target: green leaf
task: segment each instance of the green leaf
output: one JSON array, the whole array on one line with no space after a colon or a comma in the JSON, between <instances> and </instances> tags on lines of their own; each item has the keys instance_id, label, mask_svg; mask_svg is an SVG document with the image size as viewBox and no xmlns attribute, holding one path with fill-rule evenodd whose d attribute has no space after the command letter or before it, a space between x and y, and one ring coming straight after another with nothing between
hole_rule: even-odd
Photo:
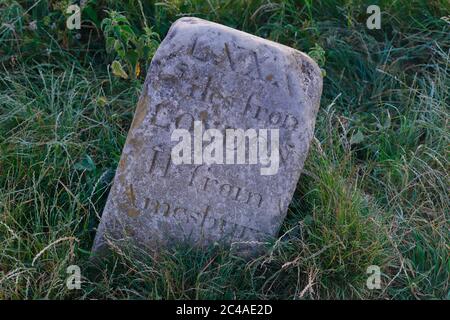
<instances>
[{"instance_id":1,"label":"green leaf","mask_svg":"<svg viewBox=\"0 0 450 320\"><path fill-rule=\"evenodd\" d=\"M364 141L365 137L361 131L359 129L356 134L352 135L351 140L350 138L350 143L351 145L356 144L358 144Z\"/></svg>"},{"instance_id":2,"label":"green leaf","mask_svg":"<svg viewBox=\"0 0 450 320\"><path fill-rule=\"evenodd\" d=\"M75 164L74 167L75 170L85 171L94 171L96 168L96 166L93 160L89 155L85 155L82 160Z\"/></svg>"},{"instance_id":3,"label":"green leaf","mask_svg":"<svg viewBox=\"0 0 450 320\"><path fill-rule=\"evenodd\" d=\"M86 15L97 27L99 24L99 20L97 15L97 11L93 8L90 6L85 6L82 10L83 14L87 14Z\"/></svg>"},{"instance_id":4,"label":"green leaf","mask_svg":"<svg viewBox=\"0 0 450 320\"><path fill-rule=\"evenodd\" d=\"M114 47L115 43L115 39L112 37L107 37L106 40L106 48L108 52L111 52Z\"/></svg>"},{"instance_id":5,"label":"green leaf","mask_svg":"<svg viewBox=\"0 0 450 320\"><path fill-rule=\"evenodd\" d=\"M139 57L138 53L135 51L128 51L126 55L126 61L132 65L134 67L135 67L138 61Z\"/></svg>"},{"instance_id":6,"label":"green leaf","mask_svg":"<svg viewBox=\"0 0 450 320\"><path fill-rule=\"evenodd\" d=\"M128 75L127 74L124 70L122 66L119 61L115 60L114 62L113 60L112 66L111 64L112 71L114 75L120 77L124 79L128 79Z\"/></svg>"}]
</instances>

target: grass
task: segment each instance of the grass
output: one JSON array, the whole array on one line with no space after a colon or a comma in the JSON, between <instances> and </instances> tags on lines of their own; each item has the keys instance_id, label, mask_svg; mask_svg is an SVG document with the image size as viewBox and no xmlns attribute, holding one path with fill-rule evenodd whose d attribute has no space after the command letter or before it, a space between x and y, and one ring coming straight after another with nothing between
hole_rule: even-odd
<instances>
[{"instance_id":1,"label":"grass","mask_svg":"<svg viewBox=\"0 0 450 320\"><path fill-rule=\"evenodd\" d=\"M379 1L382 12L382 30L368 30L365 25L367 3L360 1L193 1L166 1L139 7L139 1L130 0L121 2L101 1L95 19L102 20L106 8L123 12L138 33L147 23L162 39L171 23L181 15L193 15L222 23L309 52L314 48L323 48L324 89L313 143L286 220L277 239L268 246L266 255L247 262L216 246L202 253L191 248L178 248L153 257L143 252L117 250L108 262L96 270L89 264L89 253L143 82L143 76L129 81L114 77L106 66L115 58L105 52L104 40L94 27L83 27L81 41L60 27L54 30L42 24L35 32L27 29L28 22L54 16L55 9L42 1L33 6L26 1L0 4L0 299L88 299L92 298L135 299L450 299L449 218L449 82L450 26L442 17L450 15L447 1ZM79 265L83 275L82 290L68 290L66 286L66 268L74 264ZM382 272L381 290L369 290L366 285L369 265L378 265Z\"/></svg>"}]
</instances>

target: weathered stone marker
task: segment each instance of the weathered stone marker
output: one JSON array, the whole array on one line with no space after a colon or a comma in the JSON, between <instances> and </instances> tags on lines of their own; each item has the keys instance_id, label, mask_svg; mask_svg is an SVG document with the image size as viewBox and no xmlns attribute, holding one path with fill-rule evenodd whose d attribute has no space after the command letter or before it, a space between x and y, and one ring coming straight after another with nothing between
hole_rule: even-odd
<instances>
[{"instance_id":1,"label":"weathered stone marker","mask_svg":"<svg viewBox=\"0 0 450 320\"><path fill-rule=\"evenodd\" d=\"M196 18L183 18L175 22L153 58L128 136L94 245L95 252L109 241L130 240L135 244L151 249L178 243L202 246L217 242L229 245L243 255L256 253L263 243L276 235L286 214L304 163L312 137L322 89L322 80L320 69L312 59L297 50L220 25ZM279 169L275 174L263 175L258 164L174 164L171 158L171 151L176 142L170 141L174 129L186 129L194 133L194 121L202 121L205 130L213 128L225 133L227 128L254 129L279 129Z\"/></svg>"}]
</instances>

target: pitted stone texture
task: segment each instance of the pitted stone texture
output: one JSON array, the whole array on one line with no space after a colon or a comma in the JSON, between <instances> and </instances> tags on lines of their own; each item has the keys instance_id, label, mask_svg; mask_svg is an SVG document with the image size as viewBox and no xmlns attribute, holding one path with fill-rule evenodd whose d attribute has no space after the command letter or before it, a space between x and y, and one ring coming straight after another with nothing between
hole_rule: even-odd
<instances>
[{"instance_id":1,"label":"pitted stone texture","mask_svg":"<svg viewBox=\"0 0 450 320\"><path fill-rule=\"evenodd\" d=\"M94 244L94 252L104 246L105 239L120 240L127 239L150 250L178 243L205 246L216 242L229 245L243 255L256 253L265 242L276 235L285 217L304 163L312 137L322 89L322 80L320 69L312 59L297 50L227 27L196 18L182 18L175 22L153 58L128 136ZM260 175L260 165L174 165L170 160L171 149L175 143L171 141L171 134L175 128L192 129L192 121L202 120L206 129L215 128L223 131L228 128L280 129L280 166L277 175Z\"/></svg>"}]
</instances>

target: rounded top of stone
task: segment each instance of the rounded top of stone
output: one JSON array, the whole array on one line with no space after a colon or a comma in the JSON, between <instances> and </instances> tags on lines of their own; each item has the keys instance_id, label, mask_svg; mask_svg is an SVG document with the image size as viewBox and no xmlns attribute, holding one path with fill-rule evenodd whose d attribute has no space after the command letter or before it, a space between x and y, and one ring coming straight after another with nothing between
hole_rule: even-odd
<instances>
[{"instance_id":1,"label":"rounded top of stone","mask_svg":"<svg viewBox=\"0 0 450 320\"><path fill-rule=\"evenodd\" d=\"M245 41L246 45L249 46L255 47L260 45L268 47L277 51L287 56L292 56L298 59L299 58L309 63L318 77L322 77L320 68L314 60L306 54L298 50L276 42L269 40L226 26L199 18L195 17L183 17L176 20L172 25L166 37L170 40L181 32L183 33L183 38L185 38L195 34L205 34L207 29L213 32L218 32L222 35L227 35L233 39L243 39L240 41ZM253 41L248 41L250 39Z\"/></svg>"}]
</instances>

